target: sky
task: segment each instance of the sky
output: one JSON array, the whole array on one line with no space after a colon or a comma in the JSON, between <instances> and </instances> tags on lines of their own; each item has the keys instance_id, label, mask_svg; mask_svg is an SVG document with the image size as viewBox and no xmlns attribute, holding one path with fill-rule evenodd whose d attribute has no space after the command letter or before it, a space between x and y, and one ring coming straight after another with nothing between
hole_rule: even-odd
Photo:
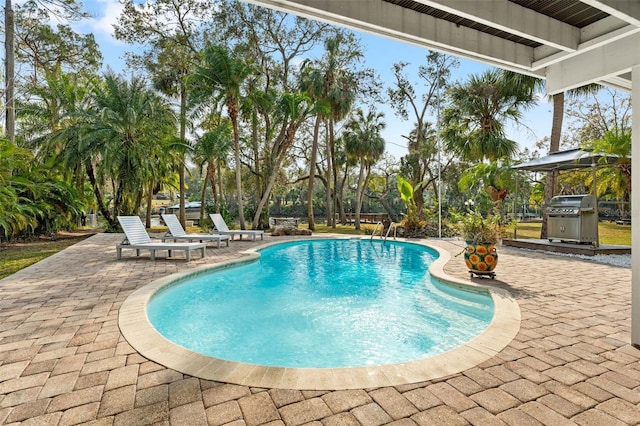
<instances>
[{"instance_id":1,"label":"sky","mask_svg":"<svg viewBox=\"0 0 640 426\"><path fill-rule=\"evenodd\" d=\"M79 31L85 33L92 32L103 53L104 68L109 66L116 71L125 71L124 53L131 50L132 46L120 42L113 37L113 26L123 7L118 0L84 0L85 9L92 15L92 19L73 26ZM361 32L355 32L360 37L363 48L366 66L375 69L386 86L390 86L394 80L392 69L393 64L402 61L410 63L407 69L409 75L417 75L418 66L425 63L428 52L425 48ZM521 150L526 148L533 149L535 143L550 134L552 119L552 107L545 96L541 96L538 105L525 113L522 125L517 128L508 127L507 136L518 143ZM385 114L386 129L381 133L387 143L387 152L397 158L407 154L406 141L401 135L408 135L414 124L413 120L404 121L396 115L386 102L377 106L379 111ZM464 82L471 75L480 73L489 68L480 63L459 58L461 66L451 72L454 80ZM435 117L431 117L430 121L435 122Z\"/></svg>"}]
</instances>

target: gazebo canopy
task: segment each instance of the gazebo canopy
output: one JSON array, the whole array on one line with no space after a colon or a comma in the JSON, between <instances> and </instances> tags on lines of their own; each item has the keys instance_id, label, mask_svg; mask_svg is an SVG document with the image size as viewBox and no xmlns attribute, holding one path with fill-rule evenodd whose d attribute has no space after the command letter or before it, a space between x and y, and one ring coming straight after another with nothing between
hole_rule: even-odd
<instances>
[{"instance_id":1,"label":"gazebo canopy","mask_svg":"<svg viewBox=\"0 0 640 426\"><path fill-rule=\"evenodd\" d=\"M546 156L524 163L519 164L512 167L514 169L538 172L547 172L557 170L566 170L591 167L595 164L600 165L604 162L607 164L615 163L620 157L616 155L600 153L595 153L578 149L569 150L552 153Z\"/></svg>"}]
</instances>

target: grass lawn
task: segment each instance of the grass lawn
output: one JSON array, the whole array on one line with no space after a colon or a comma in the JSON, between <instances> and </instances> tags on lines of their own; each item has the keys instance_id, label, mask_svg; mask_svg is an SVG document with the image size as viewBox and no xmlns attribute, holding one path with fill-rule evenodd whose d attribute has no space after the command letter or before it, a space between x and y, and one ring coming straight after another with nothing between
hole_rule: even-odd
<instances>
[{"instance_id":1,"label":"grass lawn","mask_svg":"<svg viewBox=\"0 0 640 426\"><path fill-rule=\"evenodd\" d=\"M631 246L631 226L627 225L619 225L613 222L600 222L598 230L599 234L600 244L621 245ZM541 223L522 222L518 224L517 233L517 238L522 239L539 239L540 235Z\"/></svg>"},{"instance_id":2,"label":"grass lawn","mask_svg":"<svg viewBox=\"0 0 640 426\"><path fill-rule=\"evenodd\" d=\"M0 279L10 275L18 271L60 251L92 235L91 233L62 233L52 237L43 237L27 242L19 242L3 243L0 247Z\"/></svg>"}]
</instances>

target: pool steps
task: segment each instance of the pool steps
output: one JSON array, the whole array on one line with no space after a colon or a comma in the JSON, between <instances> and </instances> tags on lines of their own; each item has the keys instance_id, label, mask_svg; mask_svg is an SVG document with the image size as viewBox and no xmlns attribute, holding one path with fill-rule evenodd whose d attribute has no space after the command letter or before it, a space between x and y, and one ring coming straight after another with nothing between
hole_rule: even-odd
<instances>
[{"instance_id":1,"label":"pool steps","mask_svg":"<svg viewBox=\"0 0 640 426\"><path fill-rule=\"evenodd\" d=\"M389 236L391 230L393 227L394 233L393 238L396 239L397 233L397 225L395 222L391 222L387 231L384 237L384 242L386 242ZM380 220L375 226L371 235L370 241L371 240L372 240L377 230L379 225L384 229L384 225ZM382 240L382 236L381 234L381 238Z\"/></svg>"}]
</instances>

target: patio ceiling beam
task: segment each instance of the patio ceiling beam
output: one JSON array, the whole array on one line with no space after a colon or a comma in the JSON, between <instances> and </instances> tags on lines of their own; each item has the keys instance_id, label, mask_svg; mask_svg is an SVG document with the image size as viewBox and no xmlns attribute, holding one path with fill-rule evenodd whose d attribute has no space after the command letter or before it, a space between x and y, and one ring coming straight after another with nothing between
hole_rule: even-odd
<instances>
[{"instance_id":1,"label":"patio ceiling beam","mask_svg":"<svg viewBox=\"0 0 640 426\"><path fill-rule=\"evenodd\" d=\"M635 66L640 65L640 32L625 38L569 58L565 58L561 63L553 64L547 68L547 94L553 94L558 93L611 78L613 82L621 82L616 77L629 72Z\"/></svg>"},{"instance_id":2,"label":"patio ceiling beam","mask_svg":"<svg viewBox=\"0 0 640 426\"><path fill-rule=\"evenodd\" d=\"M540 76L541 72L531 71L530 67L533 59L533 48L494 36L441 19L410 10L381 0L350 0L346 1L326 0L243 0L247 2L264 6L305 17L335 24L407 42L433 50L444 52L492 65L530 74Z\"/></svg>"},{"instance_id":3,"label":"patio ceiling beam","mask_svg":"<svg viewBox=\"0 0 640 426\"><path fill-rule=\"evenodd\" d=\"M581 32L578 28L565 23L506 0L477 1L459 0L454 1L448 0L413 0L419 3L477 22L508 33L516 35L564 51L572 51L577 50Z\"/></svg>"},{"instance_id":4,"label":"patio ceiling beam","mask_svg":"<svg viewBox=\"0 0 640 426\"><path fill-rule=\"evenodd\" d=\"M569 58L600 47L624 38L630 35L640 32L640 27L630 25L625 22L613 17L608 17L602 20L583 28L581 32L581 39L577 50L572 52L566 52L558 51L547 46L542 46L535 49L534 55L535 59L532 65L532 70L539 70Z\"/></svg>"},{"instance_id":5,"label":"patio ceiling beam","mask_svg":"<svg viewBox=\"0 0 640 426\"><path fill-rule=\"evenodd\" d=\"M640 2L632 0L624 1L626 0L580 0L584 3L601 10L617 18L636 26L640 26Z\"/></svg>"},{"instance_id":6,"label":"patio ceiling beam","mask_svg":"<svg viewBox=\"0 0 640 426\"><path fill-rule=\"evenodd\" d=\"M632 88L632 82L630 78L619 76L615 76L613 77L609 77L600 81L599 83L612 88L620 90L629 92Z\"/></svg>"}]
</instances>

